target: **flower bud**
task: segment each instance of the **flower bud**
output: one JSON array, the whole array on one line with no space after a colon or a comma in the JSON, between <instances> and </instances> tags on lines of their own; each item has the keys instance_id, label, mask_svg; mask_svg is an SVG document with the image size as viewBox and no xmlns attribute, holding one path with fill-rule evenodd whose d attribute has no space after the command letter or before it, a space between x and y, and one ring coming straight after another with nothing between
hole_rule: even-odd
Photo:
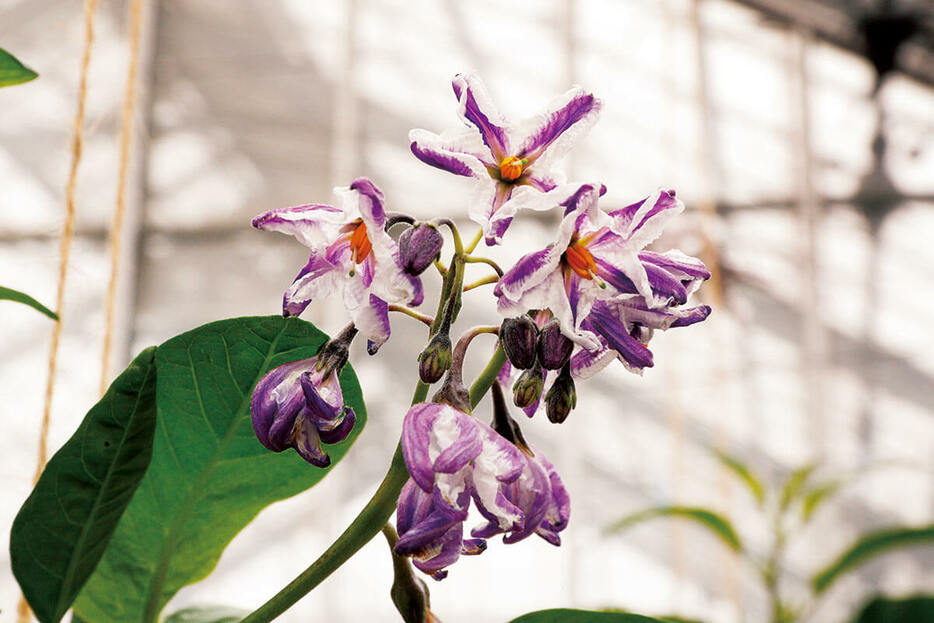
<instances>
[{"instance_id":1,"label":"flower bud","mask_svg":"<svg viewBox=\"0 0 934 623\"><path fill-rule=\"evenodd\" d=\"M443 245L443 237L434 225L427 223L419 223L403 232L398 241L400 262L404 271L410 275L417 276L427 269L438 256Z\"/></svg>"},{"instance_id":2,"label":"flower bud","mask_svg":"<svg viewBox=\"0 0 934 623\"><path fill-rule=\"evenodd\" d=\"M554 423L562 423L568 416L571 410L575 408L576 404L576 393L574 381L570 374L570 369L569 365L565 365L559 375L555 380L545 397L546 409L546 414L549 420Z\"/></svg>"},{"instance_id":3,"label":"flower bud","mask_svg":"<svg viewBox=\"0 0 934 623\"><path fill-rule=\"evenodd\" d=\"M513 318L509 318L503 321L499 333L500 339L508 359L515 368L524 370L532 367L535 363L537 342L539 333L538 328L532 319L525 315Z\"/></svg>"},{"instance_id":4,"label":"flower bud","mask_svg":"<svg viewBox=\"0 0 934 623\"><path fill-rule=\"evenodd\" d=\"M513 392L514 404L521 408L526 408L536 403L540 397L542 392L544 381L544 372L540 365L536 365L524 371L513 385Z\"/></svg>"},{"instance_id":5,"label":"flower bud","mask_svg":"<svg viewBox=\"0 0 934 623\"><path fill-rule=\"evenodd\" d=\"M559 370L568 362L574 347L574 343L561 332L559 322L555 319L551 319L541 330L537 344L538 358L541 365L547 370Z\"/></svg>"},{"instance_id":6,"label":"flower bud","mask_svg":"<svg viewBox=\"0 0 934 623\"><path fill-rule=\"evenodd\" d=\"M419 374L422 381L429 384L437 382L452 365L452 343L447 332L442 331L435 335L419 356Z\"/></svg>"}]
</instances>

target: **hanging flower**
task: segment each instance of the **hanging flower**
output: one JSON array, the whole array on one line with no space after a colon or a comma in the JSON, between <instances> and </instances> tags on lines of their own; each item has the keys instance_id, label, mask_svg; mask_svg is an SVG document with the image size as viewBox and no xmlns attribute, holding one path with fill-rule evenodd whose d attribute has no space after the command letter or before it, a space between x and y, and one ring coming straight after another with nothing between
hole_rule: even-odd
<instances>
[{"instance_id":1,"label":"hanging flower","mask_svg":"<svg viewBox=\"0 0 934 623\"><path fill-rule=\"evenodd\" d=\"M576 86L551 102L543 112L518 124L513 124L504 119L495 107L479 77L470 73L455 75L452 85L459 104L459 115L469 129L446 132L440 135L419 129L412 130L409 135L412 153L425 163L461 176L476 179L476 190L469 209L470 218L481 225L488 245L498 245L517 211L521 209L544 210L552 208L562 200L543 196L563 184L564 176L556 167L578 139L586 134L599 117L600 100ZM557 190L559 196L570 189Z\"/></svg>"},{"instance_id":2,"label":"hanging flower","mask_svg":"<svg viewBox=\"0 0 934 623\"><path fill-rule=\"evenodd\" d=\"M307 461L318 467L328 467L331 459L320 443L332 444L344 441L355 425L355 414L352 408L344 405L337 369L332 366L324 366L318 370L319 356L283 364L268 372L259 382L254 390L251 401L251 411L253 427L258 440L267 448L278 453L292 447Z\"/></svg>"},{"instance_id":3,"label":"hanging flower","mask_svg":"<svg viewBox=\"0 0 934 623\"><path fill-rule=\"evenodd\" d=\"M255 218L251 224L258 229L290 234L312 250L308 262L285 292L283 299L283 314L287 316L299 315L313 300L339 294L355 325L369 340L369 351L374 352L390 335L388 303L402 303L416 306L422 303L423 291L420 278L406 273L400 263L398 245L384 230L386 222L382 193L368 178L358 178L349 187L335 190L342 197L342 208L312 204L270 211Z\"/></svg>"},{"instance_id":4,"label":"hanging flower","mask_svg":"<svg viewBox=\"0 0 934 623\"><path fill-rule=\"evenodd\" d=\"M557 532L566 524L569 512L567 495L553 467L544 457L527 454L491 427L448 404L420 403L411 408L405 418L402 438L403 452L411 478L402 491L397 512L397 530L400 536L395 549L398 554L411 555L415 566L439 580L447 575L445 568L455 562L460 555L478 553L485 549L484 535L504 533L507 544L517 541L532 533L538 533L551 542L558 544ZM474 539L463 539L463 523L467 517L471 498L488 523L471 533Z\"/></svg>"}]
</instances>

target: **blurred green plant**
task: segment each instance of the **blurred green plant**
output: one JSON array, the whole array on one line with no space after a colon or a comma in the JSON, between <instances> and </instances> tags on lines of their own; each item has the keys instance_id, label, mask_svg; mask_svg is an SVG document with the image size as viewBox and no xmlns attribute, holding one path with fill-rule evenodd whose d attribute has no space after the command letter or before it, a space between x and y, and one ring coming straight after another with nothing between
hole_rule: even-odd
<instances>
[{"instance_id":1,"label":"blurred green plant","mask_svg":"<svg viewBox=\"0 0 934 623\"><path fill-rule=\"evenodd\" d=\"M816 463L807 464L789 473L778 488L768 489L764 479L736 457L718 452L716 456L720 463L746 487L772 534L772 545L764 558L755 555L747 549L730 519L725 514L703 507L667 505L648 508L625 516L605 528L607 533L614 534L651 519L667 517L685 519L705 528L751 565L769 596L770 623L797 623L806 619L836 580L878 556L895 549L934 543L934 524L914 527L898 526L860 535L850 546L809 579L810 599L803 603L792 603L781 593L783 562L789 541L811 522L818 510L863 473L815 482ZM889 618L892 612L902 612L896 602L888 602L878 597L863 609L855 623L934 623L934 616L927 618ZM931 605L922 598L919 606L912 602L911 612L929 614Z\"/></svg>"},{"instance_id":2,"label":"blurred green plant","mask_svg":"<svg viewBox=\"0 0 934 623\"><path fill-rule=\"evenodd\" d=\"M11 86L28 82L38 77L38 74L24 65L15 57L5 50L0 47L0 87L4 87Z\"/></svg>"}]
</instances>

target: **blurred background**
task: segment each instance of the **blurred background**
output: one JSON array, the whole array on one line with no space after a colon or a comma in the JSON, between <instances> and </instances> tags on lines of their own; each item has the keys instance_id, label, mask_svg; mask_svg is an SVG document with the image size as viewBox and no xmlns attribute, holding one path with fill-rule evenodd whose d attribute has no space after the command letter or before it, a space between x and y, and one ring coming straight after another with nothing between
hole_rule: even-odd
<instances>
[{"instance_id":1,"label":"blurred background","mask_svg":"<svg viewBox=\"0 0 934 623\"><path fill-rule=\"evenodd\" d=\"M647 614L679 614L719 623L767 621L768 597L747 566L700 527L664 520L607 537L603 528L622 515L656 504L704 505L728 515L754 556L767 556L771 537L749 494L716 462L712 448L739 456L775 487L794 469L817 460L819 479L869 471L819 511L786 553L784 588L791 597L806 595L807 580L867 529L931 523L934 513L934 201L934 8L928 0L604 0L474 1L146 0L111 376L144 347L221 317L278 313L282 293L308 256L292 238L253 231L249 218L274 207L332 200L331 188L366 174L383 187L391 210L456 218L468 236L463 188L454 177L419 163L408 151L409 128L440 130L458 125L449 79L458 71L477 69L506 117L521 120L576 82L604 98L603 118L565 163L571 179L600 179L610 188L603 205L621 208L662 186L676 188L689 210L662 242L706 259L715 274L699 294L715 311L706 323L655 337L655 366L640 379L616 364L578 388L578 407L561 427L539 417L524 424L525 435L554 461L573 498L572 520L560 549L534 538L509 547L494 541L483 556L459 560L444 583L431 582L433 608L445 622L502 621L545 606L620 607ZM58 0L0 0L0 44L41 74L36 82L0 91L0 282L53 305L83 34L81 2ZM402 316L394 319L394 337L374 359L358 345L351 358L364 386L371 420L352 453L320 486L265 510L230 546L210 578L182 590L166 610L211 603L254 609L308 565L364 505L385 471L415 379L414 353L424 338L424 327ZM108 233L115 202L128 35L126 3L101 0L90 72L85 154L78 175L77 214L49 448L60 448L97 398L109 260ZM6 543L13 516L31 490L52 323L24 306L0 305L0 541ZM387 546L379 537L280 620L395 621ZM873 592L902 595L934 586L934 551L929 547L882 557L836 584L810 621L843 622ZM523 216L494 255L506 263L550 238L557 215ZM0 621L13 621L18 592L5 547L0 550ZM345 324L342 309L323 300L303 315L331 333ZM473 292L461 324L490 321L491 293ZM437 277L426 274L429 292L437 291Z\"/></svg>"}]
</instances>

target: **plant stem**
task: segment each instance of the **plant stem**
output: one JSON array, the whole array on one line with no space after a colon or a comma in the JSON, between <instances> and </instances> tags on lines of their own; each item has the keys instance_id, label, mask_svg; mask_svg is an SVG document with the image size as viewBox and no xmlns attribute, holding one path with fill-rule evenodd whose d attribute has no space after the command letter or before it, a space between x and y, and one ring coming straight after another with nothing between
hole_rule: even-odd
<instances>
[{"instance_id":1,"label":"plant stem","mask_svg":"<svg viewBox=\"0 0 934 623\"><path fill-rule=\"evenodd\" d=\"M390 304L388 307L388 311L403 313L429 326L433 325L434 318L402 305Z\"/></svg>"},{"instance_id":2,"label":"plant stem","mask_svg":"<svg viewBox=\"0 0 934 623\"><path fill-rule=\"evenodd\" d=\"M462 292L466 292L481 286L489 284L493 284L498 282L500 278L496 275L492 275L463 286Z\"/></svg>"},{"instance_id":3,"label":"plant stem","mask_svg":"<svg viewBox=\"0 0 934 623\"><path fill-rule=\"evenodd\" d=\"M482 229L479 229L476 233L474 237L468 245L466 249L466 253L469 254L473 252L482 238L483 234Z\"/></svg>"},{"instance_id":4,"label":"plant stem","mask_svg":"<svg viewBox=\"0 0 934 623\"><path fill-rule=\"evenodd\" d=\"M499 277L503 276L504 272L500 266L493 260L489 258L477 256L468 255L463 259L467 263L483 263L488 265L492 267L496 272Z\"/></svg>"},{"instance_id":5,"label":"plant stem","mask_svg":"<svg viewBox=\"0 0 934 623\"><path fill-rule=\"evenodd\" d=\"M400 443L397 447L388 471L376 492L364 508L332 545L309 567L266 603L243 619L240 623L267 623L280 615L319 584L380 532L394 511L399 494L409 476L404 460Z\"/></svg>"},{"instance_id":6,"label":"plant stem","mask_svg":"<svg viewBox=\"0 0 934 623\"><path fill-rule=\"evenodd\" d=\"M471 386L469 392L471 408L475 407L480 401L493 384L506 361L506 354L502 347L499 345L487 365Z\"/></svg>"}]
</instances>

